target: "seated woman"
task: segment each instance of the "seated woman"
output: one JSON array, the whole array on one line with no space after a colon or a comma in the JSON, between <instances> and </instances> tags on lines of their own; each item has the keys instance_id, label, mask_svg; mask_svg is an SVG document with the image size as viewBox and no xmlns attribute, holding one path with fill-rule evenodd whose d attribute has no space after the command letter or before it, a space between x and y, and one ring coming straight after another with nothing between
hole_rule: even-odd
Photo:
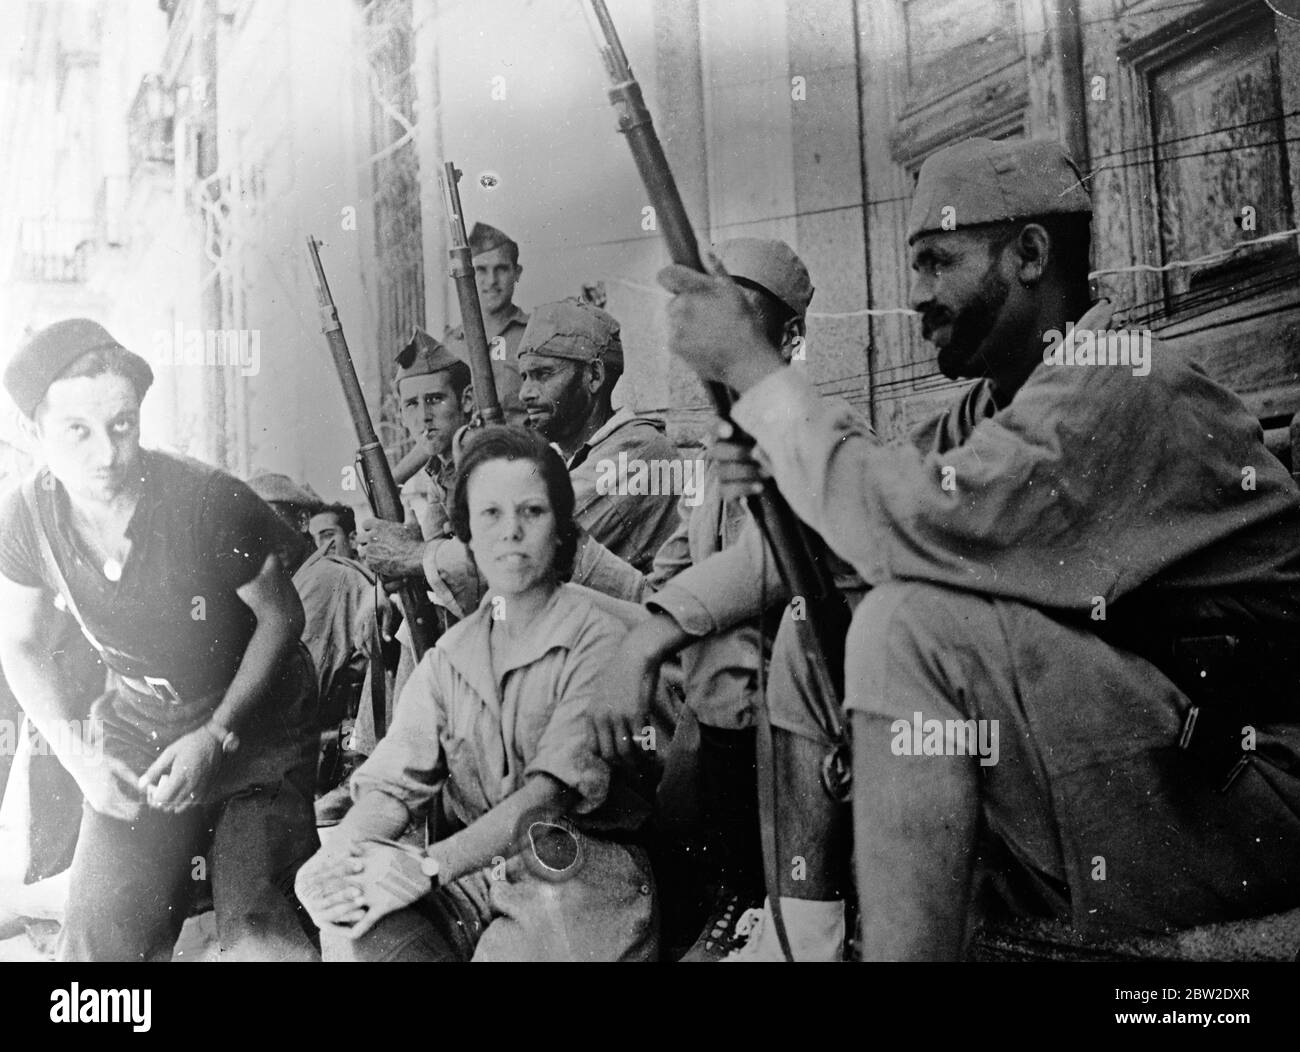
<instances>
[{"instance_id":1,"label":"seated woman","mask_svg":"<svg viewBox=\"0 0 1300 1052\"><path fill-rule=\"evenodd\" d=\"M315 679L310 657L301 643L303 608L276 554L286 531L273 512L242 483L214 468L140 446L140 404L154 377L149 365L91 320L73 319L54 324L34 336L9 363L4 379L44 464L0 502L0 663L16 698L85 796L59 950L61 960L168 960L187 911L197 877L210 877L223 959L315 959L314 935L289 891L296 867L317 848L311 797L317 748ZM108 667L107 690L91 703L54 655L65 615L56 608L56 596Z\"/></svg>"},{"instance_id":2,"label":"seated woman","mask_svg":"<svg viewBox=\"0 0 1300 1052\"><path fill-rule=\"evenodd\" d=\"M448 631L421 661L401 695L391 730L353 777L355 804L325 848L298 872L297 892L321 930L325 960L646 960L657 956L657 921L653 881L645 852L631 841L646 811L597 755L588 716L625 627L601 613L585 589L566 583L575 551L574 495L564 464L540 436L519 427L489 427L471 438L453 494L452 522L491 586L478 610ZM420 852L393 841L428 809L441 786L444 809L464 827Z\"/></svg>"}]
</instances>

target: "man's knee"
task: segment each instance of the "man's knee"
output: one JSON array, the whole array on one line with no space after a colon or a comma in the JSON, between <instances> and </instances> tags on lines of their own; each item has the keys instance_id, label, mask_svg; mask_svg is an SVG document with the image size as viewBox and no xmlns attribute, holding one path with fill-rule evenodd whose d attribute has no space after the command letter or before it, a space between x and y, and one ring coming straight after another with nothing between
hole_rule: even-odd
<instances>
[{"instance_id":1,"label":"man's knee","mask_svg":"<svg viewBox=\"0 0 1300 1052\"><path fill-rule=\"evenodd\" d=\"M986 597L924 582L888 582L873 588L856 608L846 637L846 708L894 714L895 702L914 703L915 694L894 689L901 680L946 680L951 662L963 651L988 652L1002 635L992 603Z\"/></svg>"}]
</instances>

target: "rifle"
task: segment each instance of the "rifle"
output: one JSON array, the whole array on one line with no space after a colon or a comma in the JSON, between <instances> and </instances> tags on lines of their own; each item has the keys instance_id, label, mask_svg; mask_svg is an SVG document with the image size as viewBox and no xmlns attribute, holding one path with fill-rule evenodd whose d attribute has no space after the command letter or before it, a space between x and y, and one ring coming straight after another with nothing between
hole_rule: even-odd
<instances>
[{"instance_id":1,"label":"rifle","mask_svg":"<svg viewBox=\"0 0 1300 1052\"><path fill-rule=\"evenodd\" d=\"M319 242L309 234L307 244L314 271L314 279L322 325L359 443L357 459L370 505L377 518L399 523L405 520L400 495L385 453L375 431L338 316L319 255ZM407 580L397 591L410 632L417 662L436 640L438 621L434 606L423 589L415 582ZM385 733L385 716L377 697L374 713L376 740Z\"/></svg>"},{"instance_id":2,"label":"rifle","mask_svg":"<svg viewBox=\"0 0 1300 1052\"><path fill-rule=\"evenodd\" d=\"M779 574L790 595L805 597L808 619L793 621L815 682L809 705L813 717L834 744L822 762L821 782L828 795L841 804L849 798L851 769L847 740L839 712L839 700L843 697L844 643L851 612L826 569L826 544L795 515L770 478L759 495L747 498L747 505L774 557ZM590 0L591 27L612 84L608 96L617 114L619 130L626 137L673 261L706 274L695 236L641 90L603 0ZM793 959L780 910L774 787L760 779L762 787L763 833L766 881L778 937L786 959ZM705 385L719 417L733 426L732 441L753 443L753 439L729 419L733 393L722 383L709 382ZM764 705L759 706L760 749L771 759L771 732Z\"/></svg>"},{"instance_id":3,"label":"rifle","mask_svg":"<svg viewBox=\"0 0 1300 1052\"><path fill-rule=\"evenodd\" d=\"M795 515L771 479L766 481L762 494L748 499L748 506L772 552L782 581L791 595L805 597L810 618L796 622L815 666L826 675L820 686L829 688L816 712L819 723L833 741L841 742L844 735L837 702L843 695L843 642L850 618L849 608L826 569L827 549L823 540ZM598 27L601 52L613 84L608 95L618 115L619 130L625 134L673 260L702 273L706 272L691 224L638 84L603 0L589 0ZM823 785L832 796L843 800L849 771L843 755L836 753L823 766ZM732 424L734 442L754 441L729 419L733 393L722 383L710 382L705 385L719 417Z\"/></svg>"},{"instance_id":4,"label":"rifle","mask_svg":"<svg viewBox=\"0 0 1300 1052\"><path fill-rule=\"evenodd\" d=\"M504 424L504 416L498 397L476 283L471 252L457 183L462 173L452 162L445 162L439 177L450 227L449 272L456 286L469 360L478 416L483 424Z\"/></svg>"}]
</instances>

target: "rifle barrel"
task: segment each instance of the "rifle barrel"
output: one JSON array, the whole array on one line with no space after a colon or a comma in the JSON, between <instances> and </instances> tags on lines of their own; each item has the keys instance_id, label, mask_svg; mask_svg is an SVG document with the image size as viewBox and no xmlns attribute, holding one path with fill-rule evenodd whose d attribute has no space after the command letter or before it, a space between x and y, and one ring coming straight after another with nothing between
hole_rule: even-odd
<instances>
[{"instance_id":1,"label":"rifle barrel","mask_svg":"<svg viewBox=\"0 0 1300 1052\"><path fill-rule=\"evenodd\" d=\"M791 595L806 598L808 620L798 622L804 643L812 653L816 673L833 696L818 700L817 708L824 727L837 740L843 735L837 699L843 696L843 641L850 617L846 602L836 589L827 570L825 543L799 520L770 479L760 495L748 499L748 506L773 554L779 574ZM612 82L608 96L617 113L619 130L625 135L673 261L703 273L707 272L688 216L641 89L632 72L618 34L603 0L589 0L603 43L600 48ZM731 393L724 384L709 382L706 386L720 418L730 421ZM734 441L753 441L734 422Z\"/></svg>"},{"instance_id":2,"label":"rifle barrel","mask_svg":"<svg viewBox=\"0 0 1300 1052\"><path fill-rule=\"evenodd\" d=\"M499 400L478 293L473 264L458 186L461 173L452 162L446 162L440 175L450 228L449 273L455 283L468 353L477 410L484 424L504 424L504 414Z\"/></svg>"},{"instance_id":3,"label":"rifle barrel","mask_svg":"<svg viewBox=\"0 0 1300 1052\"><path fill-rule=\"evenodd\" d=\"M319 242L309 234L307 244L315 275L315 286L320 309L322 326L360 446L358 456L367 484L367 495L376 517L401 524L404 518L400 495L385 453L377 437L338 316L319 255ZM418 584L404 582L398 592L410 630L417 661L436 640L436 614L427 596ZM383 734L383 713L376 712L376 735Z\"/></svg>"}]
</instances>

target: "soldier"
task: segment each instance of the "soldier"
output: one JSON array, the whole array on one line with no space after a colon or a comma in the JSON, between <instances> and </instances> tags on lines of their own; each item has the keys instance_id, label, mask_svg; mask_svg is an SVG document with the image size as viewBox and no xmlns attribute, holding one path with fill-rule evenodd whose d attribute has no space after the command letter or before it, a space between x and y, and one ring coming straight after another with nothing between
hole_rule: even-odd
<instances>
[{"instance_id":1,"label":"soldier","mask_svg":"<svg viewBox=\"0 0 1300 1052\"><path fill-rule=\"evenodd\" d=\"M297 572L314 550L308 528L310 519L316 508L323 504L319 496L307 486L297 484L286 475L258 470L248 478L247 484L252 491L270 506L292 533L292 542L284 543L278 553L281 562L291 575Z\"/></svg>"},{"instance_id":2,"label":"soldier","mask_svg":"<svg viewBox=\"0 0 1300 1052\"><path fill-rule=\"evenodd\" d=\"M820 398L768 348L742 296L727 278L667 267L672 347L701 375L741 391L734 419L755 437L791 506L874 586L856 610L847 645L846 685L853 744L853 832L863 956L870 959L958 958L964 951L968 910L984 877L1003 910L1068 919L1081 932L1158 931L1269 913L1300 903L1300 746L1294 637L1300 613L1300 490L1263 444L1259 423L1233 395L1175 353L1155 345L1146 368L1062 353L1063 334L1106 333L1109 305L1086 308L1090 201L1076 168L1055 143L973 140L939 151L922 166L907 229L916 278L912 299L945 376L979 380L947 410L897 446L878 445L839 401ZM831 803L820 796L816 766L827 744L798 708L771 693L782 798L802 806L802 828L782 827L783 856L825 836ZM842 904L807 900L793 912L780 901L792 941L834 957ZM754 460L735 447L719 452L730 493L758 485ZM758 958L775 954L772 926L763 919L749 947Z\"/></svg>"},{"instance_id":3,"label":"soldier","mask_svg":"<svg viewBox=\"0 0 1300 1052\"><path fill-rule=\"evenodd\" d=\"M394 477L405 493L422 499L425 507L416 509L424 539L449 536L449 499L455 471L451 447L456 432L470 421L473 404L470 369L467 363L418 327L414 327L411 339L396 356L397 370L395 384L402 425L415 445L394 469Z\"/></svg>"},{"instance_id":4,"label":"soldier","mask_svg":"<svg viewBox=\"0 0 1300 1052\"><path fill-rule=\"evenodd\" d=\"M423 576L422 557L425 543L450 538L450 497L455 477L453 445L456 434L470 421L472 406L471 372L467 364L417 326L410 340L397 355L395 383L403 428L416 445L394 470L394 477L408 495L420 494L422 502L411 501L420 525L392 523L369 516L363 518L357 533L357 550L368 569L390 580ZM408 630L404 624L396 636L402 642L394 689L387 694L388 723L392 716L392 707L415 663ZM352 745L356 751L368 756L376 744L374 712L366 705L359 712Z\"/></svg>"},{"instance_id":5,"label":"soldier","mask_svg":"<svg viewBox=\"0 0 1300 1052\"><path fill-rule=\"evenodd\" d=\"M574 574L574 582L602 589L601 574L610 563L610 551L640 572L647 572L658 549L676 527L675 496L667 492L649 495L600 484L618 463L672 464L680 455L665 436L663 421L611 406L612 391L622 373L623 355L617 320L596 308L568 300L545 304L534 312L520 345L521 397L528 410L528 422L562 452L577 496L575 516L584 533ZM395 525L367 519L358 535L368 564L384 575L409 575L422 570L439 603L460 617L476 608L485 585L462 543L452 538L420 544Z\"/></svg>"},{"instance_id":6,"label":"soldier","mask_svg":"<svg viewBox=\"0 0 1300 1052\"><path fill-rule=\"evenodd\" d=\"M666 437L662 420L636 414L626 406L613 410L611 397L625 366L618 322L604 311L572 299L542 305L533 315L520 346L521 400L528 414L528 426L539 431L564 456L577 496L576 516L583 529L613 553L640 570L648 570L658 549L676 528L675 495L620 492L602 483L618 464L668 465L679 460L678 452Z\"/></svg>"},{"instance_id":7,"label":"soldier","mask_svg":"<svg viewBox=\"0 0 1300 1052\"><path fill-rule=\"evenodd\" d=\"M224 956L312 959L316 951L289 889L297 866L318 847L310 805L317 750L315 680L301 637L303 608L276 553L293 539L278 518L243 483L214 468L139 446L139 406L154 377L148 365L94 322L74 318L38 332L9 363L3 381L25 418L45 464L0 504L0 661L16 696L87 798L69 880L69 899L58 954L64 960L167 960L188 909L196 857L204 858L212 884L218 936ZM51 632L58 627L57 595L109 668L108 689L86 709L50 657Z\"/></svg>"},{"instance_id":8,"label":"soldier","mask_svg":"<svg viewBox=\"0 0 1300 1052\"><path fill-rule=\"evenodd\" d=\"M513 303L514 292L524 269L519 263L519 245L503 232L485 223L477 222L468 237L486 336L488 340L498 398L508 424L523 424L525 416L519 397L521 381L518 365L518 348L530 316ZM447 330L444 341L462 360L469 362L462 325Z\"/></svg>"},{"instance_id":9,"label":"soldier","mask_svg":"<svg viewBox=\"0 0 1300 1052\"><path fill-rule=\"evenodd\" d=\"M723 499L715 470L709 470L693 507L683 498L677 531L659 551L650 576L620 583L616 595L643 600L653 615L624 638L605 700L593 713L599 747L606 759L634 760L660 667L672 654L681 650L685 700L699 724L698 823L706 832L704 854L714 905L701 938L682 960L716 960L745 942L735 929L749 908L763 903L755 763L755 721L764 632L778 623L763 615L776 613L790 601L770 556L763 558L763 541L741 498ZM766 341L788 362L803 339L813 285L805 265L787 244L779 240L744 238L723 242L715 251L760 317ZM862 586L847 566L839 565L836 584L860 592ZM660 806L671 807L677 791L666 784Z\"/></svg>"}]
</instances>

